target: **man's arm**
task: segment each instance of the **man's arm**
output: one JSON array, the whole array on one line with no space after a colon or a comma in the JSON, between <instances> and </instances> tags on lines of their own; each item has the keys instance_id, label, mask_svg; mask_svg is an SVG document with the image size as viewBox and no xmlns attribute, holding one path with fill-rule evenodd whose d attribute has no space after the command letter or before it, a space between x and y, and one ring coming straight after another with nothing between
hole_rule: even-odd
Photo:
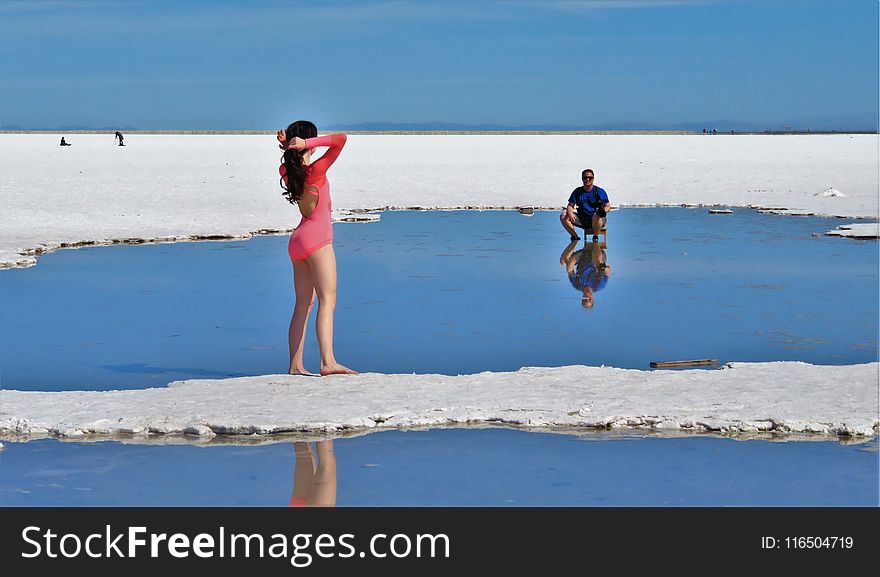
<instances>
[{"instance_id":1,"label":"man's arm","mask_svg":"<svg viewBox=\"0 0 880 577\"><path fill-rule=\"evenodd\" d=\"M600 204L596 207L599 216L604 218L607 214L609 212L612 210L609 198L604 190L600 188L598 192L598 200Z\"/></svg>"},{"instance_id":2,"label":"man's arm","mask_svg":"<svg viewBox=\"0 0 880 577\"><path fill-rule=\"evenodd\" d=\"M601 199L603 202L602 207L603 209L606 213L611 211L612 209L611 204L606 192L602 188L602 192Z\"/></svg>"},{"instance_id":3,"label":"man's arm","mask_svg":"<svg viewBox=\"0 0 880 577\"><path fill-rule=\"evenodd\" d=\"M566 268L568 274L572 274L575 270L576 264L579 260L585 249L580 249L572 253L568 259Z\"/></svg>"}]
</instances>

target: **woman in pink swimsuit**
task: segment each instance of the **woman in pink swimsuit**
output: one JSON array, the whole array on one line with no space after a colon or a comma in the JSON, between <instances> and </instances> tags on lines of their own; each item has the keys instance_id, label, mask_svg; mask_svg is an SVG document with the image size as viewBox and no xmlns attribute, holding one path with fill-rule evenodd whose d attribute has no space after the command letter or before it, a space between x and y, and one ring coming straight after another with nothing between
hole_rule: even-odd
<instances>
[{"instance_id":1,"label":"woman in pink swimsuit","mask_svg":"<svg viewBox=\"0 0 880 577\"><path fill-rule=\"evenodd\" d=\"M295 304L289 330L290 374L310 374L303 365L303 348L307 321L316 295L319 303L316 321L316 330L321 359L320 375L358 373L336 362L333 350L333 319L336 303L337 276L335 255L332 245L331 203L329 185L325 174L339 155L346 141L346 134L334 134L318 137L316 126L309 121L296 121L276 134L284 153L280 171L283 195L300 209L302 219L289 240L288 251L294 268ZM321 157L313 161L312 157L317 147L330 147Z\"/></svg>"}]
</instances>

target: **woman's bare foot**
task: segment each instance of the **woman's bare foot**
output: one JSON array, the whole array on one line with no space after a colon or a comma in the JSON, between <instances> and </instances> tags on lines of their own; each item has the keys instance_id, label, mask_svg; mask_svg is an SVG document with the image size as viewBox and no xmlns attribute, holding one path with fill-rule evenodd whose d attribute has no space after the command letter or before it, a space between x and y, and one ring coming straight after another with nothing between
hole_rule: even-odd
<instances>
[{"instance_id":1,"label":"woman's bare foot","mask_svg":"<svg viewBox=\"0 0 880 577\"><path fill-rule=\"evenodd\" d=\"M322 365L319 373L323 376L337 374L350 374L355 375L360 374L354 370L337 363L330 365Z\"/></svg>"},{"instance_id":2,"label":"woman's bare foot","mask_svg":"<svg viewBox=\"0 0 880 577\"><path fill-rule=\"evenodd\" d=\"M312 373L302 366L291 366L289 370L288 374L292 375L307 376L318 376L314 373Z\"/></svg>"}]
</instances>

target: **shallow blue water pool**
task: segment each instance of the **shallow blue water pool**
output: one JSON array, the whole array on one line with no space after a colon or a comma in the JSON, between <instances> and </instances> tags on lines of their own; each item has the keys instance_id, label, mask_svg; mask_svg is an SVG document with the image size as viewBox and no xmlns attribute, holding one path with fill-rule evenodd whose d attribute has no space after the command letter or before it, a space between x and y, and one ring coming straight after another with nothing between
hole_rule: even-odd
<instances>
[{"instance_id":1,"label":"shallow blue water pool","mask_svg":"<svg viewBox=\"0 0 880 577\"><path fill-rule=\"evenodd\" d=\"M878 243L824 237L840 220L778 216L737 209L733 215L711 215L704 209L626 209L611 214L607 246L569 242L554 212L387 212L378 223L335 225L340 282L336 324L337 357L360 371L445 374L515 370L523 366L602 365L647 369L651 361L708 358L721 362L798 360L825 365L877 361L878 305ZM285 237L261 237L249 241L101 247L61 251L41 257L37 268L1 271L0 344L3 388L26 390L116 389L161 386L172 380L277 373L287 370L287 328L294 295ZM569 505L674 506L757 505L878 506L878 440L855 446L830 441L774 443L705 437L661 438L590 432L580 436L493 429L384 432L331 441L337 467L336 505ZM45 441L7 442L0 456L0 505L249 505L286 506L295 488L314 482L293 472L308 452L291 442L253 446L135 445L116 442L83 443ZM307 367L317 368L317 349L311 323L306 350Z\"/></svg>"},{"instance_id":2,"label":"shallow blue water pool","mask_svg":"<svg viewBox=\"0 0 880 577\"><path fill-rule=\"evenodd\" d=\"M833 441L797 442L742 441L694 435L681 438L645 438L631 434L590 432L579 436L500 429L434 430L428 431L390 431L328 441L310 448L290 442L260 446L176 446L128 445L115 442L77 443L48 440L9 444L0 456L0 506L287 506L294 493L311 502L349 506L878 506L878 441L856 445L842 445ZM331 448L336 473L312 473L311 463L326 455ZM323 494L309 489L321 485Z\"/></svg>"},{"instance_id":3,"label":"shallow blue water pool","mask_svg":"<svg viewBox=\"0 0 880 577\"><path fill-rule=\"evenodd\" d=\"M340 273L335 346L339 360L363 372L456 374L515 370L523 366L600 365L647 369L651 361L702 359L729 361L799 360L819 364L853 364L878 360L878 243L821 236L841 220L771 215L738 209L731 215L710 215L706 209L627 209L611 213L606 248L583 242L570 244L553 211L526 217L516 212L385 212L378 223L346 223L334 225ZM0 314L3 388L25 390L146 388L180 379L282 373L287 369L287 327L293 301L291 268L286 253L287 237L275 236L244 241L84 248L44 255L35 268L0 271L3 306ZM317 370L317 348L311 321L305 355L307 367ZM585 308L585 286L592 288L592 308Z\"/></svg>"}]
</instances>

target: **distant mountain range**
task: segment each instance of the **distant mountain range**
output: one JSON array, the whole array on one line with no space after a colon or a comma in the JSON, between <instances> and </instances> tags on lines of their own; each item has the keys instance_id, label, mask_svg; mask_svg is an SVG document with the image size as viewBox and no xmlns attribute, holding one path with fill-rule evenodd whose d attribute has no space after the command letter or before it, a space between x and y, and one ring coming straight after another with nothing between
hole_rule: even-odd
<instances>
[{"instance_id":1,"label":"distant mountain range","mask_svg":"<svg viewBox=\"0 0 880 577\"><path fill-rule=\"evenodd\" d=\"M699 132L716 130L720 132L761 132L765 131L778 132L793 131L878 132L878 115L874 113L844 115L832 117L803 118L768 122L750 121L713 120L701 122L659 123L629 121L595 124L546 124L510 125L489 123L485 124L466 124L436 121L404 123L389 122L341 123L320 126L321 130L336 131L362 131L367 132L400 131L506 132L533 131L547 132L560 131L676 131ZM222 131L218 129L176 129L172 128L148 129L129 126L96 127L79 125L70 125L46 128L23 127L15 124L1 124L0 131L31 130L60 132L75 131L117 131L160 130L167 131L184 130L197 132L202 131ZM230 129L229 132L250 131L259 131L259 129Z\"/></svg>"}]
</instances>

